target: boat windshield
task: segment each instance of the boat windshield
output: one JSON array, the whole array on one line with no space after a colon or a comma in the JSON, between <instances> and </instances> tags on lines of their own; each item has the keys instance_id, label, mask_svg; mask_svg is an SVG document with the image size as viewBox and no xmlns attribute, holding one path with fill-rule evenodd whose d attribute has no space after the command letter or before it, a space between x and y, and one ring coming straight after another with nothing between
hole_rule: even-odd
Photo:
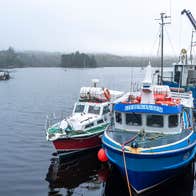
<instances>
[{"instance_id":1,"label":"boat windshield","mask_svg":"<svg viewBox=\"0 0 196 196\"><path fill-rule=\"evenodd\" d=\"M173 127L177 127L178 125L178 115L170 115L168 118L169 126L168 124L169 128Z\"/></svg>"},{"instance_id":2,"label":"boat windshield","mask_svg":"<svg viewBox=\"0 0 196 196\"><path fill-rule=\"evenodd\" d=\"M147 115L147 126L160 128L163 127L164 124L163 117L162 115Z\"/></svg>"},{"instance_id":3,"label":"boat windshield","mask_svg":"<svg viewBox=\"0 0 196 196\"><path fill-rule=\"evenodd\" d=\"M99 115L100 113L100 107L98 106L89 106L88 113L96 114Z\"/></svg>"},{"instance_id":4,"label":"boat windshield","mask_svg":"<svg viewBox=\"0 0 196 196\"><path fill-rule=\"evenodd\" d=\"M74 110L75 113L80 113L84 112L85 105L77 104L75 108L75 112Z\"/></svg>"},{"instance_id":5,"label":"boat windshield","mask_svg":"<svg viewBox=\"0 0 196 196\"><path fill-rule=\"evenodd\" d=\"M141 126L142 124L142 119L141 114L129 113L127 113L126 116L126 123L127 125L136 126Z\"/></svg>"}]
</instances>

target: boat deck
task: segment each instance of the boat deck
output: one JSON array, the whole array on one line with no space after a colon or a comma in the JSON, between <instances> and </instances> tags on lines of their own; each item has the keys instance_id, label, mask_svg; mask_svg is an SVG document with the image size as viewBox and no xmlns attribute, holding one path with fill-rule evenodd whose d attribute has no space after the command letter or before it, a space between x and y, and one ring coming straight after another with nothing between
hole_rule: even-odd
<instances>
[{"instance_id":1,"label":"boat deck","mask_svg":"<svg viewBox=\"0 0 196 196\"><path fill-rule=\"evenodd\" d=\"M127 143L126 146L131 146L132 141L137 142L139 148L148 148L165 145L173 143L183 139L184 138L188 136L191 132L190 130L184 130L179 134L172 134L154 133L145 133L142 135L139 134L135 132L132 132L118 129L110 128L107 131L107 135L115 141L121 145ZM135 138L132 140L131 142L131 138Z\"/></svg>"}]
</instances>

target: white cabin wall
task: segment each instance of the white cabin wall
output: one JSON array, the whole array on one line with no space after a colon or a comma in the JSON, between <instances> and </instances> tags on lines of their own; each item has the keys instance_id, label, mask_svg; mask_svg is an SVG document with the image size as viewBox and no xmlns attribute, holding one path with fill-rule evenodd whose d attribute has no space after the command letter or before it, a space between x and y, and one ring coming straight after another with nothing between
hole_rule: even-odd
<instances>
[{"instance_id":1,"label":"white cabin wall","mask_svg":"<svg viewBox=\"0 0 196 196\"><path fill-rule=\"evenodd\" d=\"M173 134L180 133L182 131L181 126L179 115L178 116L178 126L173 128L169 128L168 119L169 115L164 115L164 126L161 128L157 127L153 127L147 126L147 115L149 114L142 114L142 126L131 126L126 124L126 120L125 117L126 113L121 113L122 115L122 124L116 122L116 120L114 116L115 122L115 128L127 131L138 132L143 129L144 129L145 132L157 133L157 132L161 133L161 132L165 134Z\"/></svg>"}]
</instances>

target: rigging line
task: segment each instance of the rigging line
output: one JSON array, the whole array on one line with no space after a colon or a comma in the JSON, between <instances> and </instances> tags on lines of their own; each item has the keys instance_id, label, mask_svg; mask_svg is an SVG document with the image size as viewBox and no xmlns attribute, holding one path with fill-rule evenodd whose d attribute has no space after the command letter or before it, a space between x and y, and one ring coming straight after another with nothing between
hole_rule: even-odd
<instances>
[{"instance_id":1,"label":"rigging line","mask_svg":"<svg viewBox=\"0 0 196 196\"><path fill-rule=\"evenodd\" d=\"M180 24L179 35L179 39L178 44L179 42L179 48L182 48L182 17L180 17Z\"/></svg>"},{"instance_id":2,"label":"rigging line","mask_svg":"<svg viewBox=\"0 0 196 196\"><path fill-rule=\"evenodd\" d=\"M169 0L169 10L170 22L171 24L172 14L172 0Z\"/></svg>"},{"instance_id":3,"label":"rigging line","mask_svg":"<svg viewBox=\"0 0 196 196\"><path fill-rule=\"evenodd\" d=\"M177 55L176 51L174 47L174 45L173 45L168 32L165 27L165 31L169 42L174 53L174 55Z\"/></svg>"},{"instance_id":4,"label":"rigging line","mask_svg":"<svg viewBox=\"0 0 196 196\"><path fill-rule=\"evenodd\" d=\"M158 35L159 39L157 51L157 54L155 55L159 56L159 52L161 43L161 27L160 25L159 32L159 37Z\"/></svg>"},{"instance_id":5,"label":"rigging line","mask_svg":"<svg viewBox=\"0 0 196 196\"><path fill-rule=\"evenodd\" d=\"M153 52L155 48L155 46L157 42L158 39L160 43L160 38L159 40L160 36L160 27L159 25L158 30L157 32L152 46L151 53L149 56L149 60L150 58L150 56Z\"/></svg>"}]
</instances>

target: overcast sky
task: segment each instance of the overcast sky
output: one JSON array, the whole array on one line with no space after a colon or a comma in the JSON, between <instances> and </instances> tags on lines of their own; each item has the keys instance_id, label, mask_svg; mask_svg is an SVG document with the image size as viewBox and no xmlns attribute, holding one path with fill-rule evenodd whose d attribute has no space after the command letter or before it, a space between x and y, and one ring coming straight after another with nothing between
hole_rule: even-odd
<instances>
[{"instance_id":1,"label":"overcast sky","mask_svg":"<svg viewBox=\"0 0 196 196\"><path fill-rule=\"evenodd\" d=\"M196 19L196 0L0 0L0 50L13 46L17 50L39 50L50 51L71 52L78 50L83 52L110 53L124 55L129 55L133 54L140 55L156 55L158 48L158 40L159 22L154 19L161 17L160 12L165 12L172 17L171 24L166 26L165 41L165 53L173 55L178 55L179 51L182 47L186 48L190 47L190 43L192 27L188 19L185 15L180 16L181 9L189 9Z\"/></svg>"}]
</instances>

